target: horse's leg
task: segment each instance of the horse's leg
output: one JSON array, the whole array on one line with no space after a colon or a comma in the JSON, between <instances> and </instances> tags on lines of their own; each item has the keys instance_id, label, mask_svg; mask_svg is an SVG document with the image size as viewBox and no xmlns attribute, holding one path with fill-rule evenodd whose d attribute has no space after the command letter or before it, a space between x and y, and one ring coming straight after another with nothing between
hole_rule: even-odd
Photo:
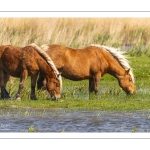
<instances>
[{"instance_id":1,"label":"horse's leg","mask_svg":"<svg viewBox=\"0 0 150 150\"><path fill-rule=\"evenodd\" d=\"M21 100L21 98L20 94L24 86L24 83L27 78L28 74L28 71L27 70L23 70L20 77L20 82L17 94L16 95L16 100Z\"/></svg>"},{"instance_id":2,"label":"horse's leg","mask_svg":"<svg viewBox=\"0 0 150 150\"><path fill-rule=\"evenodd\" d=\"M44 89L42 90L46 89L46 81L42 75L41 74L40 72L39 77L37 83L37 89L39 90L40 89Z\"/></svg>"},{"instance_id":3,"label":"horse's leg","mask_svg":"<svg viewBox=\"0 0 150 150\"><path fill-rule=\"evenodd\" d=\"M89 91L90 93L94 91L94 81L93 77L90 77L89 80Z\"/></svg>"},{"instance_id":4,"label":"horse's leg","mask_svg":"<svg viewBox=\"0 0 150 150\"><path fill-rule=\"evenodd\" d=\"M99 73L95 75L93 75L93 76L89 78L89 92L92 93L90 92L95 92L96 96L98 91L98 86L101 76L101 74Z\"/></svg>"},{"instance_id":5,"label":"horse's leg","mask_svg":"<svg viewBox=\"0 0 150 150\"><path fill-rule=\"evenodd\" d=\"M5 86L4 91L4 98L8 99L11 98L9 94L6 90L6 85L9 80L10 77L11 76L6 73L4 73L4 88Z\"/></svg>"},{"instance_id":6,"label":"horse's leg","mask_svg":"<svg viewBox=\"0 0 150 150\"><path fill-rule=\"evenodd\" d=\"M30 98L33 100L37 100L35 93L35 88L38 74L37 74L33 76L31 76L31 91Z\"/></svg>"},{"instance_id":7,"label":"horse's leg","mask_svg":"<svg viewBox=\"0 0 150 150\"><path fill-rule=\"evenodd\" d=\"M6 85L8 81L10 76L7 74L1 69L0 70L0 80L1 94L1 98L4 99L9 99L10 98L9 94L6 90Z\"/></svg>"}]
</instances>

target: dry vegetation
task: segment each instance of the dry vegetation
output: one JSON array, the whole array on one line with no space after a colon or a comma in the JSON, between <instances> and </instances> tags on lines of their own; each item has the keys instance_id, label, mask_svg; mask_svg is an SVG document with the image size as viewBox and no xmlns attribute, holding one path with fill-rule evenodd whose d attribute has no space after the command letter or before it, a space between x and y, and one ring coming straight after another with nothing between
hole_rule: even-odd
<instances>
[{"instance_id":1,"label":"dry vegetation","mask_svg":"<svg viewBox=\"0 0 150 150\"><path fill-rule=\"evenodd\" d=\"M33 42L40 45L45 44L49 44L54 43L61 44L67 46L76 47L74 48L83 47L89 45L93 43L106 45L118 47L119 46L131 45L136 46L148 46L150 42L149 38L150 36L150 18L1 18L0 21L0 40L1 38L0 45L10 44L18 46L25 46Z\"/></svg>"}]
</instances>

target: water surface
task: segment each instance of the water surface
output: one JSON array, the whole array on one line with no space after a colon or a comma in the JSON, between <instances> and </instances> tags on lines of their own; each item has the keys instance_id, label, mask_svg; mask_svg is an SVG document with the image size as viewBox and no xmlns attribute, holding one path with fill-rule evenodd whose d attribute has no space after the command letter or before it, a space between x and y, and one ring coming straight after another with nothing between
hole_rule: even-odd
<instances>
[{"instance_id":1,"label":"water surface","mask_svg":"<svg viewBox=\"0 0 150 150\"><path fill-rule=\"evenodd\" d=\"M55 109L37 109L26 108L22 109L1 109L0 112L0 132L29 132L30 127L34 127L34 131L37 132L149 132L150 128L150 111L99 111L77 110Z\"/></svg>"}]
</instances>

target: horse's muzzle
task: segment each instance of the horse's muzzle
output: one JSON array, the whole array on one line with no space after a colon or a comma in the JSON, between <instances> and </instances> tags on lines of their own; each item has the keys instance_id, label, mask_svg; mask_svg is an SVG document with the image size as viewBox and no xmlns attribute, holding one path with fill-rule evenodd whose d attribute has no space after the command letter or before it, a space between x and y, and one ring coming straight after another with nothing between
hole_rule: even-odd
<instances>
[{"instance_id":1,"label":"horse's muzzle","mask_svg":"<svg viewBox=\"0 0 150 150\"><path fill-rule=\"evenodd\" d=\"M61 96L59 95L55 95L51 97L53 99L51 100L56 100L60 99Z\"/></svg>"},{"instance_id":2,"label":"horse's muzzle","mask_svg":"<svg viewBox=\"0 0 150 150\"><path fill-rule=\"evenodd\" d=\"M137 93L136 92L136 88L135 90L131 90L125 93L127 93L127 95L128 95Z\"/></svg>"}]
</instances>

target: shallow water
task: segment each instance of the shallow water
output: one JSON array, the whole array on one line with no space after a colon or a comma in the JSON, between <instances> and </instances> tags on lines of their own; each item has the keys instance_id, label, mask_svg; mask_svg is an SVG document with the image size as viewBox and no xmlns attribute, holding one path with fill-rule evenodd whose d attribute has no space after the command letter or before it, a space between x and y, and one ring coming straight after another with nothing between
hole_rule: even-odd
<instances>
[{"instance_id":1,"label":"shallow water","mask_svg":"<svg viewBox=\"0 0 150 150\"><path fill-rule=\"evenodd\" d=\"M54 109L35 109L26 108L22 109L1 109L0 112L0 132L28 132L30 127L33 126L34 128L34 132L149 132L150 130L150 111L98 111L76 110Z\"/></svg>"}]
</instances>

